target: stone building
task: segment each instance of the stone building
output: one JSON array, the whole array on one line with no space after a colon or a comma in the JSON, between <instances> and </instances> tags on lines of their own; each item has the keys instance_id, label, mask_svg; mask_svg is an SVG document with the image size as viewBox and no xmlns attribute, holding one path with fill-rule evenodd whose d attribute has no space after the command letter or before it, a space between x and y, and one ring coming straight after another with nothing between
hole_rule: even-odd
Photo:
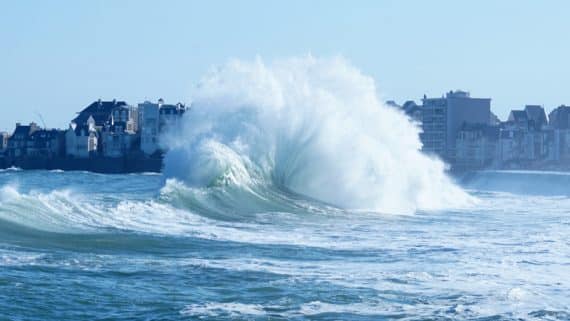
<instances>
[{"instance_id":1,"label":"stone building","mask_svg":"<svg viewBox=\"0 0 570 321\"><path fill-rule=\"evenodd\" d=\"M107 124L101 132L100 140L102 145L101 147L103 156L114 158L122 157L133 151L138 136L132 129L132 123L123 121L114 121L111 123Z\"/></svg>"},{"instance_id":2,"label":"stone building","mask_svg":"<svg viewBox=\"0 0 570 321\"><path fill-rule=\"evenodd\" d=\"M51 158L63 156L65 149L65 131L60 131L56 129L40 129L33 132L29 137L27 141L27 148L26 155L33 158L44 157Z\"/></svg>"},{"instance_id":3,"label":"stone building","mask_svg":"<svg viewBox=\"0 0 570 321\"><path fill-rule=\"evenodd\" d=\"M18 158L27 156L28 140L29 138L35 131L40 130L39 126L33 122L28 125L22 125L19 123L16 124L16 127L13 133L8 140L6 152L7 156L11 158Z\"/></svg>"},{"instance_id":4,"label":"stone building","mask_svg":"<svg viewBox=\"0 0 570 321\"><path fill-rule=\"evenodd\" d=\"M464 170L470 170L486 168L494 166L498 158L499 150L499 135L500 131L498 126L494 126L482 124L470 124L464 123L458 132L456 142L456 150L454 168Z\"/></svg>"}]
</instances>

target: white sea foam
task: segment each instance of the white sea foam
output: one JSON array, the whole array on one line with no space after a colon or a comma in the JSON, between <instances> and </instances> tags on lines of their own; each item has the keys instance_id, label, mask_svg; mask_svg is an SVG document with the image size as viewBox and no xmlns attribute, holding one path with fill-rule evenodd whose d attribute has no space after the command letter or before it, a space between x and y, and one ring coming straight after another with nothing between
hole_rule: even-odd
<instances>
[{"instance_id":1,"label":"white sea foam","mask_svg":"<svg viewBox=\"0 0 570 321\"><path fill-rule=\"evenodd\" d=\"M294 244L307 246L331 248L363 248L363 244L352 237L345 241L336 237L329 237L320 231L314 232L317 227L308 229L300 227L293 231L283 230L280 226L251 222L227 222L209 218L184 208L177 208L168 203L154 200L144 201L123 201L106 205L85 195L68 190L55 190L45 193L36 191L20 192L17 186L7 185L0 188L0 219L6 221L39 230L53 232L76 233L90 232L95 233L109 229L115 229L143 233L164 235L187 236L211 240L241 242L255 244ZM281 215L278 213L272 213L273 221Z\"/></svg>"},{"instance_id":2,"label":"white sea foam","mask_svg":"<svg viewBox=\"0 0 570 321\"><path fill-rule=\"evenodd\" d=\"M180 314L187 316L196 316L225 317L256 316L264 315L266 313L261 305L237 303L207 303L205 304L197 304L189 305L182 310Z\"/></svg>"},{"instance_id":3,"label":"white sea foam","mask_svg":"<svg viewBox=\"0 0 570 321\"><path fill-rule=\"evenodd\" d=\"M259 59L252 62L232 61L208 74L196 89L191 112L186 113L183 130L166 141L170 150L165 159L166 176L178 178L190 186L200 188L227 184L247 187L269 185L279 186L303 195L345 208L370 210L389 213L411 213L419 209L436 209L463 206L471 199L445 175L443 162L420 153L419 130L406 116L380 102L374 81L341 58L319 59L309 56L300 58L283 60L268 64Z\"/></svg>"},{"instance_id":4,"label":"white sea foam","mask_svg":"<svg viewBox=\"0 0 570 321\"><path fill-rule=\"evenodd\" d=\"M44 254L19 251L0 249L0 267L15 266L25 266L37 264L38 261L45 256Z\"/></svg>"}]
</instances>

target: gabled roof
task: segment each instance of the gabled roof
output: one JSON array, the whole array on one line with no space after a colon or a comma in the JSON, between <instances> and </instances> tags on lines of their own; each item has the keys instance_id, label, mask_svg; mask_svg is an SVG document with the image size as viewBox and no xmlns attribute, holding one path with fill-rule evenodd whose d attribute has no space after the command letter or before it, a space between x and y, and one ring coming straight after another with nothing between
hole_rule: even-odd
<instances>
[{"instance_id":1,"label":"gabled roof","mask_svg":"<svg viewBox=\"0 0 570 321\"><path fill-rule=\"evenodd\" d=\"M547 123L547 120L545 111L543 107L538 105L528 105L525 107L525 111L529 120L533 120L538 126L543 125Z\"/></svg>"},{"instance_id":2,"label":"gabled roof","mask_svg":"<svg viewBox=\"0 0 570 321\"><path fill-rule=\"evenodd\" d=\"M72 129L76 136L80 136L89 135L90 133L89 126L85 124L81 124L83 125L76 125L74 129L70 128L71 129Z\"/></svg>"},{"instance_id":3,"label":"gabled roof","mask_svg":"<svg viewBox=\"0 0 570 321\"><path fill-rule=\"evenodd\" d=\"M16 126L16 127L12 135L12 136L16 136L21 135L28 136L30 132L31 126L27 125L19 125L21 126Z\"/></svg>"},{"instance_id":4,"label":"gabled roof","mask_svg":"<svg viewBox=\"0 0 570 321\"><path fill-rule=\"evenodd\" d=\"M512 110L509 115L509 121L519 122L528 121L528 117L526 111L522 110Z\"/></svg>"},{"instance_id":5,"label":"gabled roof","mask_svg":"<svg viewBox=\"0 0 570 321\"><path fill-rule=\"evenodd\" d=\"M82 125L86 124L90 116L95 120L95 126L102 126L108 121L111 116L113 109L120 107L127 107L126 102L113 100L114 101L103 101L99 100L94 102L81 111L78 116L71 121L78 125Z\"/></svg>"},{"instance_id":6,"label":"gabled roof","mask_svg":"<svg viewBox=\"0 0 570 321\"><path fill-rule=\"evenodd\" d=\"M15 129L11 137L23 136L27 137L35 131L39 129L39 127L34 123L29 124L31 125L23 125L17 124Z\"/></svg>"}]
</instances>

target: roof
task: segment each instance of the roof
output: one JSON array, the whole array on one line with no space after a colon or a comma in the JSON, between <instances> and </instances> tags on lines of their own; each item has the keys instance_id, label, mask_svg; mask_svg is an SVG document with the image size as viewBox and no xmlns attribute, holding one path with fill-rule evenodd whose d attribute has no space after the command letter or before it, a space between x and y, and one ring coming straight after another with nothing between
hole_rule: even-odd
<instances>
[{"instance_id":1,"label":"roof","mask_svg":"<svg viewBox=\"0 0 570 321\"><path fill-rule=\"evenodd\" d=\"M407 113L411 113L422 108L413 101L409 100L411 101L407 101L402 105L402 109Z\"/></svg>"},{"instance_id":2,"label":"roof","mask_svg":"<svg viewBox=\"0 0 570 321\"><path fill-rule=\"evenodd\" d=\"M79 125L78 123L73 130L76 136L84 136L84 134L89 135L90 132L89 127L88 125L84 124Z\"/></svg>"},{"instance_id":3,"label":"roof","mask_svg":"<svg viewBox=\"0 0 570 321\"><path fill-rule=\"evenodd\" d=\"M550 112L549 117L549 121L553 128L560 129L567 129L570 127L568 114L570 113L570 106L562 105L555 109Z\"/></svg>"},{"instance_id":4,"label":"roof","mask_svg":"<svg viewBox=\"0 0 570 321\"><path fill-rule=\"evenodd\" d=\"M126 107L128 106L126 102L113 100L114 101L103 101L99 100L94 102L81 111L78 116L71 121L78 125L82 125L86 124L90 116L95 120L95 126L103 126L105 122L107 122L111 116L113 110L118 107Z\"/></svg>"},{"instance_id":5,"label":"roof","mask_svg":"<svg viewBox=\"0 0 570 321\"><path fill-rule=\"evenodd\" d=\"M570 111L570 106L562 105L558 107L551 111L550 115L555 115L561 113L569 113Z\"/></svg>"},{"instance_id":6,"label":"roof","mask_svg":"<svg viewBox=\"0 0 570 321\"><path fill-rule=\"evenodd\" d=\"M23 125L17 124L15 129L12 135L12 137L23 136L28 136L35 131L39 129L39 127L34 123L29 124L31 125Z\"/></svg>"},{"instance_id":7,"label":"roof","mask_svg":"<svg viewBox=\"0 0 570 321\"><path fill-rule=\"evenodd\" d=\"M181 103L176 103L178 104L164 104L160 105L160 109L163 110L163 109L166 110L171 109L184 110L186 109L185 105Z\"/></svg>"},{"instance_id":8,"label":"roof","mask_svg":"<svg viewBox=\"0 0 570 321\"><path fill-rule=\"evenodd\" d=\"M546 124L547 120L545 111L543 107L538 105L528 105L525 107L525 111L527 115L528 119L532 120L537 124Z\"/></svg>"},{"instance_id":9,"label":"roof","mask_svg":"<svg viewBox=\"0 0 570 321\"><path fill-rule=\"evenodd\" d=\"M509 115L509 121L513 121L518 122L528 121L528 117L526 111L522 110L512 110Z\"/></svg>"}]
</instances>

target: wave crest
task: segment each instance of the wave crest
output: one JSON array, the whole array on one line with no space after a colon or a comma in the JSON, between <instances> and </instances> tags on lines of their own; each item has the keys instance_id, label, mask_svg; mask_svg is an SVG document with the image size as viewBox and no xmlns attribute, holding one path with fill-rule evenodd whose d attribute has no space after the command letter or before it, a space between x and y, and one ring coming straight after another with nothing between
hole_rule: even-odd
<instances>
[{"instance_id":1,"label":"wave crest","mask_svg":"<svg viewBox=\"0 0 570 321\"><path fill-rule=\"evenodd\" d=\"M420 152L419 129L403 114L382 104L377 95L374 81L340 58L318 59L309 56L278 61L268 64L259 59L249 62L235 60L210 72L197 87L191 112L186 114L181 131L166 140L170 151L165 158L165 175L182 181L190 187L205 188L227 184L249 189L270 187L291 191L347 209L360 209L394 213L411 213L419 209L437 209L464 205L470 198L444 174L445 166L440 160L428 157Z\"/></svg>"}]
</instances>

